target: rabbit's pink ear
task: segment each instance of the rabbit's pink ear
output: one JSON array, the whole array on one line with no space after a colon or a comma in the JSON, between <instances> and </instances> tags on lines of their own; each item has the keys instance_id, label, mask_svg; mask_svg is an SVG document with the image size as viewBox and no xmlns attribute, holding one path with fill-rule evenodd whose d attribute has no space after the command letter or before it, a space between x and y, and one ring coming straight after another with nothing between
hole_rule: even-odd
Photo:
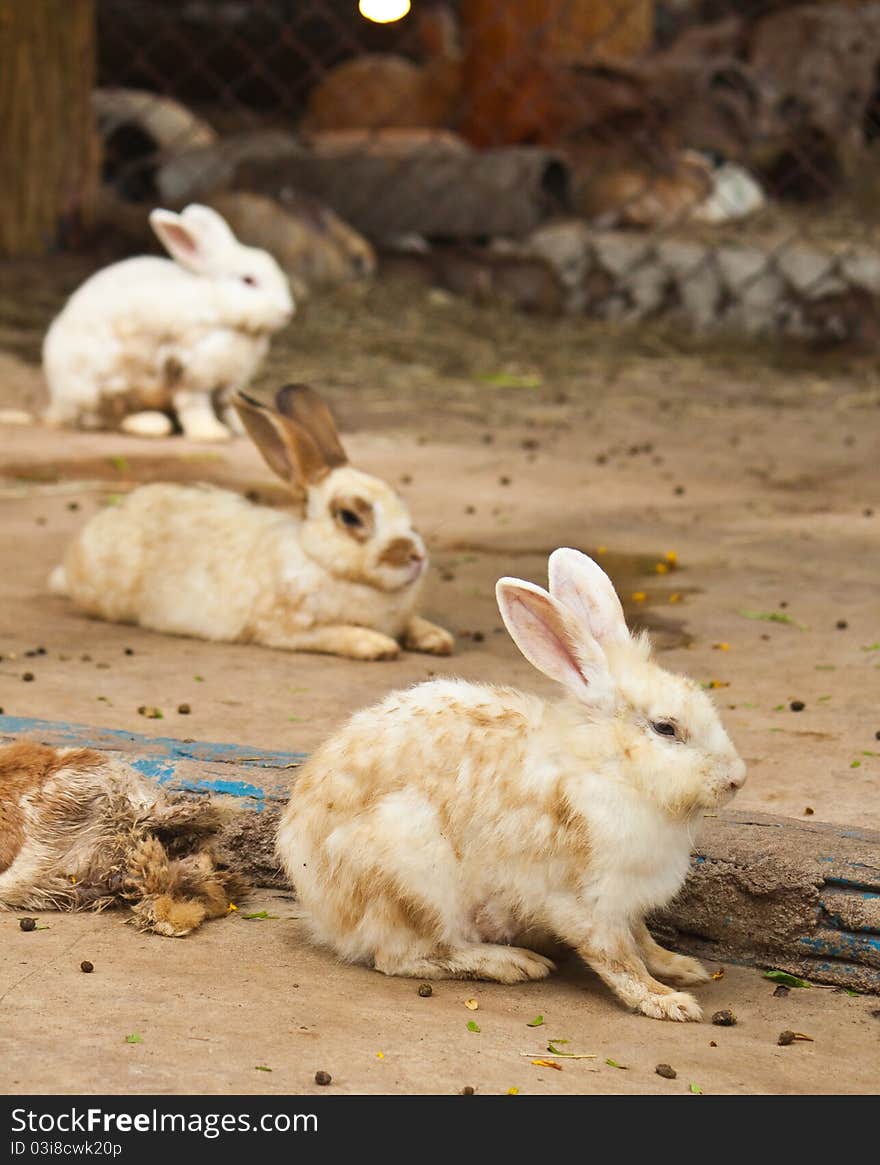
<instances>
[{"instance_id":1,"label":"rabbit's pink ear","mask_svg":"<svg viewBox=\"0 0 880 1165\"><path fill-rule=\"evenodd\" d=\"M197 274L202 274L208 269L210 262L209 252L195 224L186 223L180 215L163 209L154 209L149 216L150 225L171 257L184 268Z\"/></svg>"},{"instance_id":2,"label":"rabbit's pink ear","mask_svg":"<svg viewBox=\"0 0 880 1165\"><path fill-rule=\"evenodd\" d=\"M613 701L614 686L604 654L597 643L580 635L577 622L565 607L539 586L513 578L501 578L496 585L496 596L502 619L516 645L529 662L548 677L562 684L581 701L591 704L604 704Z\"/></svg>"},{"instance_id":3,"label":"rabbit's pink ear","mask_svg":"<svg viewBox=\"0 0 880 1165\"><path fill-rule=\"evenodd\" d=\"M572 614L581 628L581 635L585 632L600 642L625 642L630 638L621 603L607 574L589 556L570 548L558 548L549 557L549 593Z\"/></svg>"}]
</instances>

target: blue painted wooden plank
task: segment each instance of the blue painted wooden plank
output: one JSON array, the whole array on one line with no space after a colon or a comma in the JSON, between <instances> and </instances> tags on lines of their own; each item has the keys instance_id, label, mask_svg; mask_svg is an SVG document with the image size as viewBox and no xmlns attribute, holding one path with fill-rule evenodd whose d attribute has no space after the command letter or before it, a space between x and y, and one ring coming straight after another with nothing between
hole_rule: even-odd
<instances>
[{"instance_id":1,"label":"blue painted wooden plank","mask_svg":"<svg viewBox=\"0 0 880 1165\"><path fill-rule=\"evenodd\" d=\"M226 795L245 799L253 809L261 812L267 802L284 802L287 796L287 779L279 780L285 770L293 770L304 761L306 754L273 751L220 742L184 741L166 737L152 737L130 732L71 723L0 715L0 738L28 738L59 747L88 747L119 754L137 771L169 789ZM261 772L276 779L277 788L269 788L248 778Z\"/></svg>"},{"instance_id":2,"label":"blue painted wooden plank","mask_svg":"<svg viewBox=\"0 0 880 1165\"><path fill-rule=\"evenodd\" d=\"M815 971L816 975L829 976L835 983L844 985L846 980L850 980L859 994L863 994L867 988L875 994L880 992L880 971L876 971L862 965L820 962L816 964Z\"/></svg>"},{"instance_id":3,"label":"blue painted wooden plank","mask_svg":"<svg viewBox=\"0 0 880 1165\"><path fill-rule=\"evenodd\" d=\"M874 879L867 881L858 877L850 878L839 876L829 876L822 879L826 885L839 887L845 890L852 890L862 892L867 894L880 892L880 881ZM850 863L850 868L855 868L860 863ZM870 868L865 865L861 868Z\"/></svg>"},{"instance_id":4,"label":"blue painted wooden plank","mask_svg":"<svg viewBox=\"0 0 880 1165\"><path fill-rule=\"evenodd\" d=\"M831 930L819 930L798 940L799 945L810 950L811 955L843 960L856 959L863 963L880 967L880 937L874 937L866 933L853 934L848 932Z\"/></svg>"},{"instance_id":5,"label":"blue painted wooden plank","mask_svg":"<svg viewBox=\"0 0 880 1165\"><path fill-rule=\"evenodd\" d=\"M305 753L279 752L248 746L217 742L205 742L148 736L121 730L101 728L73 723L0 715L0 735L39 737L41 742L67 747L91 747L143 753L158 760L165 758L178 758L199 761L278 769L295 768L307 758Z\"/></svg>"}]
</instances>

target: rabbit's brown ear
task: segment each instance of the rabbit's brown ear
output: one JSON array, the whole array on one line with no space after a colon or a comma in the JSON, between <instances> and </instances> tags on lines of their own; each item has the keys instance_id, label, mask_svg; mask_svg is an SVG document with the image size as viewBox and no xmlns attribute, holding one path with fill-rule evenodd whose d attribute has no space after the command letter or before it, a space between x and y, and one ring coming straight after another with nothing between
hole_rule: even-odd
<instances>
[{"instance_id":1,"label":"rabbit's brown ear","mask_svg":"<svg viewBox=\"0 0 880 1165\"><path fill-rule=\"evenodd\" d=\"M276 409L283 417L306 430L318 448L328 470L348 463L348 458L340 441L334 419L327 405L310 386L303 384L288 384L277 391L275 398Z\"/></svg>"},{"instance_id":2,"label":"rabbit's brown ear","mask_svg":"<svg viewBox=\"0 0 880 1165\"><path fill-rule=\"evenodd\" d=\"M301 425L284 417L244 393L239 392L231 400L248 433L269 466L280 478L292 486L303 488L319 481L329 473L330 468L313 438Z\"/></svg>"}]
</instances>

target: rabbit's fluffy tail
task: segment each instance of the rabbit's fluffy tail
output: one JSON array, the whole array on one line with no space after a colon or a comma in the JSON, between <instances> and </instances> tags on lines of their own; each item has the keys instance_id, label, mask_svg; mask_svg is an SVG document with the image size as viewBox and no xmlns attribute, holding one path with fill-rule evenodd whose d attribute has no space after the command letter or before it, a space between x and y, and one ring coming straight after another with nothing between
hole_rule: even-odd
<instances>
[{"instance_id":1,"label":"rabbit's fluffy tail","mask_svg":"<svg viewBox=\"0 0 880 1165\"><path fill-rule=\"evenodd\" d=\"M51 593L57 595L65 596L69 593L67 577L65 569L63 565L58 565L51 571L48 581L48 586Z\"/></svg>"}]
</instances>

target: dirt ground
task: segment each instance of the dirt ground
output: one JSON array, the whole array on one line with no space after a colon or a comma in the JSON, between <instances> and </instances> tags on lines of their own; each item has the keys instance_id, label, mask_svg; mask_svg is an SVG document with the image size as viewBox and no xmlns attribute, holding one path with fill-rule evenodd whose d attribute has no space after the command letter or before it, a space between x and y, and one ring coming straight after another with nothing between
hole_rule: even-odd
<instances>
[{"instance_id":1,"label":"dirt ground","mask_svg":"<svg viewBox=\"0 0 880 1165\"><path fill-rule=\"evenodd\" d=\"M433 555L424 613L457 633L457 652L446 660L415 655L373 664L174 638L88 620L46 592L46 578L76 528L112 497L146 480L203 480L259 492L269 505L282 500L257 452L246 441L206 448L177 437L151 442L113 434L58 433L33 425L0 429L0 708L7 714L307 752L350 712L391 689L437 674L552 688L520 658L501 628L492 587L502 573L544 582L549 551L568 544L596 554L616 580L631 621L651 627L665 663L709 684L750 772L736 807L880 829L880 601L880 391L873 359L724 343L708 349L666 332L619 333L591 322L519 316L397 281L311 298L274 350L255 388L304 379L327 394L354 463L395 483L409 505ZM470 1083L480 1092L688 1092L692 1082L708 1093L877 1092L878 1000L815 987L779 998L757 970L734 967L699 993L707 1013L731 1007L740 1019L734 1028L664 1024L626 1014L592 975L570 963L546 983L524 987L444 983L422 1000L414 984L343 966L304 943L293 900L261 890L252 902L278 919L245 921L234 915L179 943L138 935L117 916L42 916L50 930L22 934L14 916L0 916L0 987L6 1048L0 1079L6 1092L308 1092L317 1068L329 1071L338 1092L450 1092ZM22 266L19 298L0 322L0 406L38 406L44 392L36 363L41 330L79 272L68 265L47 285ZM544 1059L549 1038L598 1059L561 1061L562 1071L533 1066L524 1051ZM783 1027L815 1038L777 1047ZM679 1071L672 1082L653 1073L664 1060ZM159 722L138 715L143 704L164 710ZM78 971L83 957L96 963L94 976ZM472 995L481 1005L473 1016L462 1004ZM525 1026L539 1012L545 1026Z\"/></svg>"}]
</instances>

